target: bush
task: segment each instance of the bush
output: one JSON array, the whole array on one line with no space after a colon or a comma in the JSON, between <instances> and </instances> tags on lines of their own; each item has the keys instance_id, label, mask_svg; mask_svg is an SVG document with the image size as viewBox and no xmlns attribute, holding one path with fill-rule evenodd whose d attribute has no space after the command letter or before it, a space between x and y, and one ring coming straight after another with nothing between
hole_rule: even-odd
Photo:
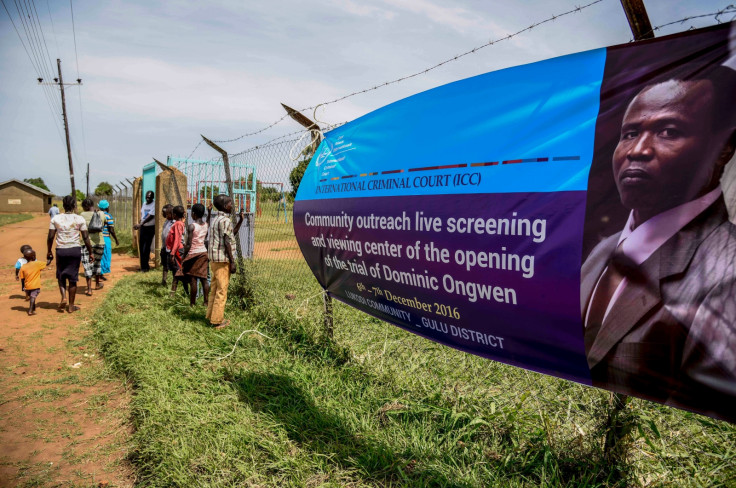
<instances>
[{"instance_id":1,"label":"bush","mask_svg":"<svg viewBox=\"0 0 736 488\"><path fill-rule=\"evenodd\" d=\"M240 258L237 261L237 271L235 275L231 276L228 289L228 303L242 310L249 310L253 305L255 301L256 285L254 277L254 266L252 260Z\"/></svg>"}]
</instances>

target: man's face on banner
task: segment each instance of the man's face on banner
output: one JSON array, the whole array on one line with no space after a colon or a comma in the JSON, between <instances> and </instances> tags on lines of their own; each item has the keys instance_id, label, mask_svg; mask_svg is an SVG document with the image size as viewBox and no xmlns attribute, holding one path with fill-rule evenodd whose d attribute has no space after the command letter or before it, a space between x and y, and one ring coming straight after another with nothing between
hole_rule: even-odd
<instances>
[{"instance_id":1,"label":"man's face on banner","mask_svg":"<svg viewBox=\"0 0 736 488\"><path fill-rule=\"evenodd\" d=\"M645 88L631 101L623 119L620 139L613 156L613 172L622 203L627 208L635 211L635 217L639 223L665 210L692 200L712 187L717 157L723 144L718 142L713 129L713 85L708 81L686 81L672 80Z\"/></svg>"}]
</instances>

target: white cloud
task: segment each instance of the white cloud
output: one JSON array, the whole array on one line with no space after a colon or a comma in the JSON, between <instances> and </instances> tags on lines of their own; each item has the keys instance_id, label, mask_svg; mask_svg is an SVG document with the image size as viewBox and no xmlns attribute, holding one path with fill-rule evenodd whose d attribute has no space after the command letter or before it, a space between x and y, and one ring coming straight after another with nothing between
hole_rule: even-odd
<instances>
[{"instance_id":1,"label":"white cloud","mask_svg":"<svg viewBox=\"0 0 736 488\"><path fill-rule=\"evenodd\" d=\"M387 20L391 20L395 18L396 14L394 11L363 3L359 3L352 0L340 0L333 2L333 6L341 9L353 15L363 17L378 17Z\"/></svg>"},{"instance_id":2,"label":"white cloud","mask_svg":"<svg viewBox=\"0 0 736 488\"><path fill-rule=\"evenodd\" d=\"M244 122L268 123L284 114L279 102L299 106L294 102L304 103L304 93L309 94L309 100L327 100L342 95L333 85L294 77L258 74L244 70L216 68L208 66L185 66L151 58L123 57L86 57L82 59L87 69L88 90L86 94L89 110L100 112L125 113L147 119L169 119L186 118L203 122ZM360 109L347 102L347 112L360 113Z\"/></svg>"}]
</instances>

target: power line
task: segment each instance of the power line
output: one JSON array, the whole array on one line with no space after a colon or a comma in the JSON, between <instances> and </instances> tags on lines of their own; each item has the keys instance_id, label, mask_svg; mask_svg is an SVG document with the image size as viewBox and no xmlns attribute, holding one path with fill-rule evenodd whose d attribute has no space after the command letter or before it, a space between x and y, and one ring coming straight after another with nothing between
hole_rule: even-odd
<instances>
[{"instance_id":1,"label":"power line","mask_svg":"<svg viewBox=\"0 0 736 488\"><path fill-rule=\"evenodd\" d=\"M88 160L87 154L86 137L86 133L84 125L82 103L82 95L81 86L80 84L78 93L79 97L80 124L81 126L83 144L83 148L85 156L85 160ZM77 76L77 81L79 82L81 78L79 72L78 54L77 47L75 25L73 8L73 4L72 0L70 0L70 7L73 32L74 45Z\"/></svg>"},{"instance_id":2,"label":"power line","mask_svg":"<svg viewBox=\"0 0 736 488\"><path fill-rule=\"evenodd\" d=\"M35 4L35 0L31 0L31 4L33 7L33 11L34 15L33 17L37 24L43 40L45 50L50 66L53 66L48 48L42 26L41 27L40 19L37 12Z\"/></svg>"},{"instance_id":3,"label":"power line","mask_svg":"<svg viewBox=\"0 0 736 488\"><path fill-rule=\"evenodd\" d=\"M56 47L57 54L57 58L60 58L59 52L58 39L55 32L55 29L50 9L49 0L46 0L48 13L50 22L52 27L52 32L54 36L54 39Z\"/></svg>"},{"instance_id":4,"label":"power line","mask_svg":"<svg viewBox=\"0 0 736 488\"><path fill-rule=\"evenodd\" d=\"M28 0L24 0L25 2L26 9L29 15L29 22L35 35L38 45L38 49L41 54L42 60L45 52L52 74L53 72L53 65L43 31L38 14L36 9L34 0L31 0L31 4L29 4ZM51 92L51 88L47 87L52 104L55 104L57 111L61 108L58 101ZM30 5L33 6L33 11L31 11ZM43 45L41 45L41 39L43 39ZM36 29L36 25L38 26L38 30ZM41 35L39 36L39 31Z\"/></svg>"},{"instance_id":5,"label":"power line","mask_svg":"<svg viewBox=\"0 0 736 488\"><path fill-rule=\"evenodd\" d=\"M78 77L79 79L79 66L78 61L77 46L75 28L74 14L73 9L73 5L72 0L70 0L70 6L71 16L73 31L73 35L75 52L75 56L77 72Z\"/></svg>"},{"instance_id":6,"label":"power line","mask_svg":"<svg viewBox=\"0 0 736 488\"><path fill-rule=\"evenodd\" d=\"M534 28L562 17L579 12L596 4L600 3L605 0L595 0L587 4L558 14L538 22L536 22L518 31L501 38L493 40L447 59L425 69L399 78L381 83L368 88L356 91L329 101L300 109L301 112L313 109L321 105L328 105L336 103L360 94L363 94L425 74L447 64L485 48L510 39ZM213 140L213 142L220 143L234 142L243 138L258 134L263 132L278 124L288 117L288 113L269 125L263 128L253 132L247 133L235 138L223 140Z\"/></svg>"},{"instance_id":7,"label":"power line","mask_svg":"<svg viewBox=\"0 0 736 488\"><path fill-rule=\"evenodd\" d=\"M25 19L25 12L21 13L21 8L18 4L17 0L14 1L28 44L31 50L32 56L35 61L36 70L39 78L48 78L52 76L48 70L48 66L46 66L41 53L41 48L34 43L35 37L30 34L28 24ZM49 87L44 87L44 90L47 101L52 107L52 111L58 113L62 111L58 103L55 99Z\"/></svg>"},{"instance_id":8,"label":"power line","mask_svg":"<svg viewBox=\"0 0 736 488\"><path fill-rule=\"evenodd\" d=\"M4 1L5 0L0 0L2 3L7 15L13 26L16 33L33 68L39 78L43 78L41 71L34 61L26 46ZM63 138L61 136L61 130L57 119L56 118L57 115L52 104L49 92L47 87L44 87L44 95L48 106L52 114L52 119L56 127L61 140L63 143Z\"/></svg>"},{"instance_id":9,"label":"power line","mask_svg":"<svg viewBox=\"0 0 736 488\"><path fill-rule=\"evenodd\" d=\"M40 71L34 62L21 36L9 11L8 10L4 0L0 0L2 3L8 17L11 22L18 37L33 67L36 72L37 76L41 77Z\"/></svg>"}]
</instances>

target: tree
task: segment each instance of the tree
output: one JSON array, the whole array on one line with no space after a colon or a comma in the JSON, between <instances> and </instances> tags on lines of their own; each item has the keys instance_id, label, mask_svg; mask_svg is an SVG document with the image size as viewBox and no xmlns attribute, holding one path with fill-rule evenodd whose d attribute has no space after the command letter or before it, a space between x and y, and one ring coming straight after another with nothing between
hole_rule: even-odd
<instances>
[{"instance_id":1,"label":"tree","mask_svg":"<svg viewBox=\"0 0 736 488\"><path fill-rule=\"evenodd\" d=\"M210 200L220 193L219 186L217 185L213 185L211 186L205 186L201 187L199 192L200 198L204 199L208 199Z\"/></svg>"},{"instance_id":2,"label":"tree","mask_svg":"<svg viewBox=\"0 0 736 488\"><path fill-rule=\"evenodd\" d=\"M38 177L39 178L32 178L24 179L23 181L27 183L31 184L39 188L43 189L47 191L51 191L49 189L42 178Z\"/></svg>"},{"instance_id":3,"label":"tree","mask_svg":"<svg viewBox=\"0 0 736 488\"><path fill-rule=\"evenodd\" d=\"M296 167L290 172L289 179L292 187L291 196L294 197L296 196L300 183L309 164L311 158L306 158L298 163Z\"/></svg>"},{"instance_id":4,"label":"tree","mask_svg":"<svg viewBox=\"0 0 736 488\"><path fill-rule=\"evenodd\" d=\"M77 189L76 192L76 197L77 201L82 201L87 198L86 197L86 196L81 190Z\"/></svg>"},{"instance_id":5,"label":"tree","mask_svg":"<svg viewBox=\"0 0 736 488\"><path fill-rule=\"evenodd\" d=\"M108 182L104 181L100 182L94 191L95 196L109 196L113 194L113 187Z\"/></svg>"}]
</instances>

